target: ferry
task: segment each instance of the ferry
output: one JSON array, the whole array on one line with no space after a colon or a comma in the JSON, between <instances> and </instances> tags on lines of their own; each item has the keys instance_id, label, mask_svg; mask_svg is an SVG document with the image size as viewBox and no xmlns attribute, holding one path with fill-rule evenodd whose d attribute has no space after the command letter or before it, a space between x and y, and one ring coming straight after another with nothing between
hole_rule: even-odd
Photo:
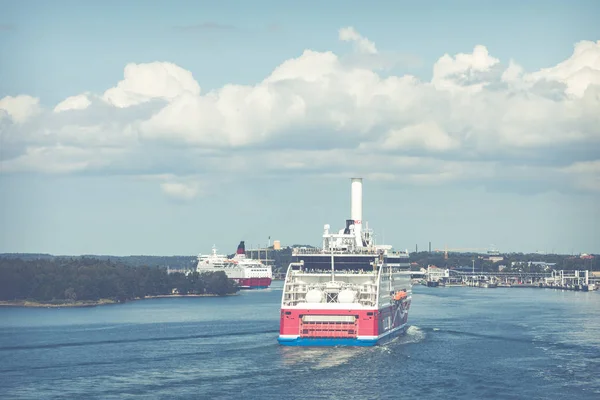
<instances>
[{"instance_id":1,"label":"ferry","mask_svg":"<svg viewBox=\"0 0 600 400\"><path fill-rule=\"evenodd\" d=\"M280 328L278 342L286 346L372 346L388 342L405 332L408 326L408 314L412 298L412 286L408 251L394 251L392 246L375 244L373 231L362 224L362 178L351 178L351 218L346 221L345 228L335 233L330 232L330 225L324 225L322 248L294 248L292 261L287 270L283 289L280 312Z\"/></svg>"},{"instance_id":2,"label":"ferry","mask_svg":"<svg viewBox=\"0 0 600 400\"><path fill-rule=\"evenodd\" d=\"M245 254L245 244L242 240L237 248L235 256L231 259L224 255L219 255L216 248L213 246L212 253L206 255L200 254L197 258L197 264L196 271L200 273L209 272L221 271L225 272L229 279L234 280L240 289L264 289L270 287L272 280L272 266L263 264L261 261L247 258Z\"/></svg>"}]
</instances>

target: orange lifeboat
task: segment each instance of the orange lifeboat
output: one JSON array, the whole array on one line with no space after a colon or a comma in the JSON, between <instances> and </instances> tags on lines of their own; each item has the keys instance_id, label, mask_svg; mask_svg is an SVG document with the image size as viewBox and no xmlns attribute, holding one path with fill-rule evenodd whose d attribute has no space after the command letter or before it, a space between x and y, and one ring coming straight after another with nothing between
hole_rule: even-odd
<instances>
[{"instance_id":1,"label":"orange lifeboat","mask_svg":"<svg viewBox=\"0 0 600 400\"><path fill-rule=\"evenodd\" d=\"M407 297L407 293L404 291L399 291L395 293L393 297L395 301L400 301L406 298Z\"/></svg>"}]
</instances>

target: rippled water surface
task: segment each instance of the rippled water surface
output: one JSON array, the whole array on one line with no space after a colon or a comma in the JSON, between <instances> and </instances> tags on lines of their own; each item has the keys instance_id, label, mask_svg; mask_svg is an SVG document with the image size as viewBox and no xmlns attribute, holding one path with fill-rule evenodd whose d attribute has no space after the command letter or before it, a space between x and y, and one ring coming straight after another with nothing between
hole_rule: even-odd
<instances>
[{"instance_id":1,"label":"rippled water surface","mask_svg":"<svg viewBox=\"0 0 600 400\"><path fill-rule=\"evenodd\" d=\"M276 282L269 290L244 292L237 296L222 298L184 298L156 299L93 308L57 309L0 308L0 399L129 399L204 399L223 398L302 399L319 398L342 399L400 399L404 398L437 399L563 399L600 399L600 293L563 292L554 290L502 288L492 289L415 287L407 335L387 345L373 348L283 348L276 343L282 282Z\"/></svg>"}]
</instances>

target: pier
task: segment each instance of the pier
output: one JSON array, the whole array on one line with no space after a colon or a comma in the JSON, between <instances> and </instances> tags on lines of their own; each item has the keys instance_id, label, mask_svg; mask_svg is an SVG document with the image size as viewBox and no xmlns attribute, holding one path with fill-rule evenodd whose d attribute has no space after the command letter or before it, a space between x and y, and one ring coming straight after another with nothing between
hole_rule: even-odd
<instances>
[{"instance_id":1,"label":"pier","mask_svg":"<svg viewBox=\"0 0 600 400\"><path fill-rule=\"evenodd\" d=\"M412 273L412 278L429 287L445 286L465 286L490 288L499 287L523 287L552 288L564 290L577 290L586 291L598 289L598 278L587 270L566 271L562 270L545 272L473 272L456 271L449 269L433 268L429 267L426 271Z\"/></svg>"}]
</instances>

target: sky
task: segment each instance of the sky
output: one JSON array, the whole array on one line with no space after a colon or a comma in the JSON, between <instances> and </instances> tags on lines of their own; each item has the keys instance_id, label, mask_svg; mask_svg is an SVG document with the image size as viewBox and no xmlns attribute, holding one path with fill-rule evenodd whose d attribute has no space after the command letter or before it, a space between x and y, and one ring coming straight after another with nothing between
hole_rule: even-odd
<instances>
[{"instance_id":1,"label":"sky","mask_svg":"<svg viewBox=\"0 0 600 400\"><path fill-rule=\"evenodd\" d=\"M233 252L241 239L251 248L279 239L283 245L302 244L320 245L324 223L341 230L350 213L350 177L363 177L363 218L375 231L377 240L401 249L449 248L496 249L507 252L600 253L600 24L599 1L299 1L76 1L0 1L0 252L37 252L66 255L99 254L191 255L209 252L214 244L224 253Z\"/></svg>"}]
</instances>

